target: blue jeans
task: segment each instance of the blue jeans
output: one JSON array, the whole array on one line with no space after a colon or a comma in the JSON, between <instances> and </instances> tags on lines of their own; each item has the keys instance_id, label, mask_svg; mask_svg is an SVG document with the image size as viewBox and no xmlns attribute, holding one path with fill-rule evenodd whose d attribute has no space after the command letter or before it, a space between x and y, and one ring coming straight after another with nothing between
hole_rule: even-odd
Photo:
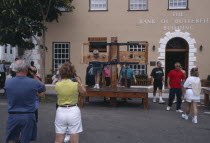
<instances>
[{"instance_id":1,"label":"blue jeans","mask_svg":"<svg viewBox=\"0 0 210 143\"><path fill-rule=\"evenodd\" d=\"M169 97L168 106L170 106L171 107L175 96L176 94L177 100L176 110L177 110L181 109L181 105L182 101L181 102L182 93L182 89L180 88L171 88L169 93Z\"/></svg>"}]
</instances>

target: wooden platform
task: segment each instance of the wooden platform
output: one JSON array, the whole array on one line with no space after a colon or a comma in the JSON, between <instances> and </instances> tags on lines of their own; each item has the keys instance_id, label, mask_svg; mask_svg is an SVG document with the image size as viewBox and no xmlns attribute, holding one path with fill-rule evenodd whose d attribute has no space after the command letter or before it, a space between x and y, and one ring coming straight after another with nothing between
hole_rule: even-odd
<instances>
[{"instance_id":1,"label":"wooden platform","mask_svg":"<svg viewBox=\"0 0 210 143\"><path fill-rule=\"evenodd\" d=\"M87 87L87 94L85 96L81 97L79 102L81 107L83 107L84 103L84 97L86 102L89 102L89 97L110 97L111 103L114 106L116 106L116 98L142 98L143 100L144 109L147 110L148 108L148 89L146 88L130 88L118 87L117 89L113 89L108 87L105 87L98 89L91 88Z\"/></svg>"},{"instance_id":2,"label":"wooden platform","mask_svg":"<svg viewBox=\"0 0 210 143\"><path fill-rule=\"evenodd\" d=\"M204 94L204 104L205 106L209 106L210 104L209 96L210 94L210 88L208 87L203 87L202 90Z\"/></svg>"}]
</instances>

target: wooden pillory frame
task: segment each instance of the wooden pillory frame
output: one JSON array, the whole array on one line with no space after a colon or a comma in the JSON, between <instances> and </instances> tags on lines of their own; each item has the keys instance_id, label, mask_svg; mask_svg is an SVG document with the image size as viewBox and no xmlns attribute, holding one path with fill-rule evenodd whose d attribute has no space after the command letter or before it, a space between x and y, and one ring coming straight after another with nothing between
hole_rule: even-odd
<instances>
[{"instance_id":1,"label":"wooden pillory frame","mask_svg":"<svg viewBox=\"0 0 210 143\"><path fill-rule=\"evenodd\" d=\"M87 88L87 93L85 96L87 102L89 102L89 98L90 96L103 97L110 97L112 106L116 106L116 99L117 97L122 98L141 98L143 99L144 109L148 109L148 92L146 88L141 88L137 89L131 88L127 88L117 87L117 64L122 64L120 63L127 64L125 63L132 64L142 64L147 65L148 63L148 43L117 43L117 37L112 37L111 39L111 43L102 43L109 46L108 52L102 54L100 53L96 56L92 53L91 52L86 50L85 46L89 46L87 47L89 48L90 43L84 43L82 44L82 48L81 55L82 55L81 59L81 63L86 64L90 63L94 64L97 63L106 64L110 64L111 66L111 87L104 87L99 89ZM122 51L120 50L120 46L136 45L141 45L144 44L145 46L145 51ZM83 98L84 100L83 96L80 100L80 105L83 106Z\"/></svg>"}]
</instances>

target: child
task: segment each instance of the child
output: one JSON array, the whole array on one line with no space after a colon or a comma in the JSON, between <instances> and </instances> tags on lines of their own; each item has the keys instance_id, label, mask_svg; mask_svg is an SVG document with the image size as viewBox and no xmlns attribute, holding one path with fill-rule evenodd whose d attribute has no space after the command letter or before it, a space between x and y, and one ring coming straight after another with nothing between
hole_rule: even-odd
<instances>
[{"instance_id":1,"label":"child","mask_svg":"<svg viewBox=\"0 0 210 143\"><path fill-rule=\"evenodd\" d=\"M201 83L200 81L199 74L197 66L196 68L192 68L190 72L190 74L191 76L187 78L186 82L184 83L184 87L186 90L186 99L187 103L186 112L185 114L182 114L182 118L185 118L183 119L188 120L188 116L190 112L191 104L193 105L194 116L192 120L193 123L198 123L197 119L198 111L197 107L197 103L200 102Z\"/></svg>"}]
</instances>

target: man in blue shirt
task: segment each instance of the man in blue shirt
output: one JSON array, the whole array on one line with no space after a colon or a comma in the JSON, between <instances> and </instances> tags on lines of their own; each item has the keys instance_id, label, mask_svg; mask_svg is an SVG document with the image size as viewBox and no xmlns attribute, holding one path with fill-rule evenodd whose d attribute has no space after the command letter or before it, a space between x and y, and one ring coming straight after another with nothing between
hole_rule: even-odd
<instances>
[{"instance_id":1,"label":"man in blue shirt","mask_svg":"<svg viewBox=\"0 0 210 143\"><path fill-rule=\"evenodd\" d=\"M5 90L8 97L8 110L9 116L7 121L6 136L6 141L7 143L14 142L16 143L19 139L20 137L20 142L23 143L28 143L32 140L36 140L36 125L35 114L36 106L35 104L37 93L41 93L45 91L45 87L38 79L34 74L34 80L33 78L29 78L26 76L28 72L28 66L24 60L16 60L15 65L16 77L7 80L5 86Z\"/></svg>"},{"instance_id":2,"label":"man in blue shirt","mask_svg":"<svg viewBox=\"0 0 210 143\"><path fill-rule=\"evenodd\" d=\"M125 81L127 78L127 86L126 87L130 88L131 84L131 80L133 77L136 84L136 79L133 71L129 66L129 64L126 64L124 69L123 67L120 72L119 84L122 79L122 85L125 85Z\"/></svg>"}]
</instances>

